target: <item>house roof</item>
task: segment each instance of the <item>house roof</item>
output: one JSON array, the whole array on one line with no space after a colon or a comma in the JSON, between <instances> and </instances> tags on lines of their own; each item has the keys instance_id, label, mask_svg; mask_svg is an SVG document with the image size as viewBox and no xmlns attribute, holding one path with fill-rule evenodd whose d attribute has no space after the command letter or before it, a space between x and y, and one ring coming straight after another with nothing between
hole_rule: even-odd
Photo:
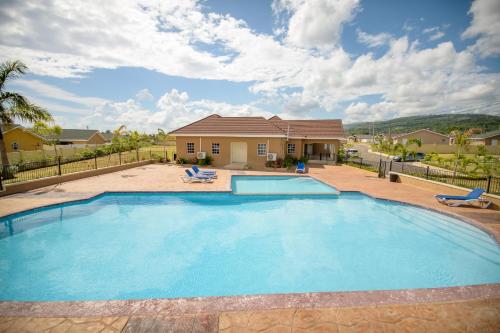
<instances>
[{"instance_id":1,"label":"house roof","mask_svg":"<svg viewBox=\"0 0 500 333\"><path fill-rule=\"evenodd\" d=\"M304 138L309 137L314 138L341 137L345 137L341 119L336 119L334 120L269 120L275 125L281 129L289 138Z\"/></svg>"},{"instance_id":2,"label":"house roof","mask_svg":"<svg viewBox=\"0 0 500 333\"><path fill-rule=\"evenodd\" d=\"M420 129L412 132L401 134L399 134L395 136L393 136L393 139L395 139L406 136L410 135L423 131L429 132L446 138L449 138L449 136L444 134L433 131L429 129Z\"/></svg>"},{"instance_id":3,"label":"house roof","mask_svg":"<svg viewBox=\"0 0 500 333\"><path fill-rule=\"evenodd\" d=\"M62 129L61 133L59 136L58 140L61 142L83 141L87 141L92 137L97 134L102 135L98 130L82 129Z\"/></svg>"},{"instance_id":4,"label":"house roof","mask_svg":"<svg viewBox=\"0 0 500 333\"><path fill-rule=\"evenodd\" d=\"M497 129L497 130L484 133L475 135L470 138L472 139L485 139L500 135L500 129Z\"/></svg>"},{"instance_id":5,"label":"house roof","mask_svg":"<svg viewBox=\"0 0 500 333\"><path fill-rule=\"evenodd\" d=\"M341 120L282 120L275 117L268 119L261 117L224 117L214 114L173 131L168 134L181 136L184 135L207 136L256 136L279 137L302 138L310 137L313 138L345 138Z\"/></svg>"},{"instance_id":6,"label":"house roof","mask_svg":"<svg viewBox=\"0 0 500 333\"><path fill-rule=\"evenodd\" d=\"M28 134L38 138L44 141L47 139L42 136L21 125L17 124L11 124L7 125L3 124L5 125L0 125L0 129L4 134L9 132L17 128L21 129L24 132Z\"/></svg>"}]
</instances>

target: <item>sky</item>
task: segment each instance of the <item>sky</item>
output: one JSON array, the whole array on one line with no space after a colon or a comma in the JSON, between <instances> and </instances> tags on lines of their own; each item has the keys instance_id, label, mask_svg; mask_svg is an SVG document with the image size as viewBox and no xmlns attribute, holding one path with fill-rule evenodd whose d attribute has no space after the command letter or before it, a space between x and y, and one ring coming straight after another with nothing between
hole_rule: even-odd
<instances>
[{"instance_id":1,"label":"sky","mask_svg":"<svg viewBox=\"0 0 500 333\"><path fill-rule=\"evenodd\" d=\"M448 113L477 113L500 114L500 0L421 0L417 1L383 0L205 0L108 0L104 1L48 0L0 0L0 61L19 59L28 65L30 73L10 82L5 89L23 93L33 102L48 109L53 115L56 123L66 128L88 128L111 131L121 125L150 133L158 129L171 130L214 113L226 116L271 116L276 114L285 119L327 119L340 118L346 123L383 120L403 116Z\"/></svg>"}]
</instances>

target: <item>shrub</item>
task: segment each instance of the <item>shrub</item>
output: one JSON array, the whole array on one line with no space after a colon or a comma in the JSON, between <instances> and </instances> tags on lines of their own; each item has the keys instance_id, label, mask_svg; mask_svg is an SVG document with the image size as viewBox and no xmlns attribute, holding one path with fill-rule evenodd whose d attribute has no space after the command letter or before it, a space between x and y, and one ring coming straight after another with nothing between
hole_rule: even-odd
<instances>
[{"instance_id":1,"label":"shrub","mask_svg":"<svg viewBox=\"0 0 500 333\"><path fill-rule=\"evenodd\" d=\"M96 156L96 153L94 151L90 150L87 149L87 150L82 151L80 154L81 157L84 158L92 158Z\"/></svg>"},{"instance_id":2,"label":"shrub","mask_svg":"<svg viewBox=\"0 0 500 333\"><path fill-rule=\"evenodd\" d=\"M182 165L187 163L188 161L186 159L179 157L178 157L176 161L176 163Z\"/></svg>"},{"instance_id":3,"label":"shrub","mask_svg":"<svg viewBox=\"0 0 500 333\"><path fill-rule=\"evenodd\" d=\"M299 158L298 161L303 162L305 164L307 164L309 159L308 158L307 156L303 156Z\"/></svg>"},{"instance_id":4,"label":"shrub","mask_svg":"<svg viewBox=\"0 0 500 333\"><path fill-rule=\"evenodd\" d=\"M197 164L201 166L211 165L212 164L212 160L213 160L211 156L207 155L205 159L202 159L198 160Z\"/></svg>"}]
</instances>

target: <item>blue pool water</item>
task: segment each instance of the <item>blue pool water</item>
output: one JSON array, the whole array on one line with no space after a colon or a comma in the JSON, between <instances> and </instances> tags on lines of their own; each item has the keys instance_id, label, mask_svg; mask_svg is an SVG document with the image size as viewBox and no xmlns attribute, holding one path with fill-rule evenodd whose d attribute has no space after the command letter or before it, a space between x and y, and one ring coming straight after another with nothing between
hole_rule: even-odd
<instances>
[{"instance_id":1,"label":"blue pool water","mask_svg":"<svg viewBox=\"0 0 500 333\"><path fill-rule=\"evenodd\" d=\"M313 178L305 176L232 176L232 191L236 194L318 194L338 194L338 191L334 188Z\"/></svg>"},{"instance_id":2,"label":"blue pool water","mask_svg":"<svg viewBox=\"0 0 500 333\"><path fill-rule=\"evenodd\" d=\"M89 201L46 208L0 220L0 299L28 301L133 299L304 292L368 290L440 287L500 282L500 249L488 235L478 229L452 218L419 208L373 199L357 193L343 193L338 196L292 196L247 196L228 193L168 194L106 194Z\"/></svg>"}]
</instances>

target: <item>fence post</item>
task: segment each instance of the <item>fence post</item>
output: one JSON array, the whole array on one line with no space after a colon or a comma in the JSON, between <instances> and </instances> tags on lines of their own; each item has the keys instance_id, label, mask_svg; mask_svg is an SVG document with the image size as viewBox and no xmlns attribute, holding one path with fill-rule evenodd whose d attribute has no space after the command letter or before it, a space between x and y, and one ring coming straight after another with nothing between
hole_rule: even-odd
<instances>
[{"instance_id":1,"label":"fence post","mask_svg":"<svg viewBox=\"0 0 500 333\"><path fill-rule=\"evenodd\" d=\"M392 160L390 161L389 172L392 172L392 165L393 161Z\"/></svg>"},{"instance_id":2,"label":"fence post","mask_svg":"<svg viewBox=\"0 0 500 333\"><path fill-rule=\"evenodd\" d=\"M61 156L58 156L58 174L60 177L62 173L61 172Z\"/></svg>"},{"instance_id":3,"label":"fence post","mask_svg":"<svg viewBox=\"0 0 500 333\"><path fill-rule=\"evenodd\" d=\"M3 185L2 180L5 168L2 164L2 169L0 171L1 171L0 176L0 191L4 190L3 189Z\"/></svg>"},{"instance_id":4,"label":"fence post","mask_svg":"<svg viewBox=\"0 0 500 333\"><path fill-rule=\"evenodd\" d=\"M486 192L488 193L490 192L491 182L492 177L490 174L488 177Z\"/></svg>"},{"instance_id":5,"label":"fence post","mask_svg":"<svg viewBox=\"0 0 500 333\"><path fill-rule=\"evenodd\" d=\"M427 166L426 173L426 179L429 179L429 172L430 168L431 167Z\"/></svg>"},{"instance_id":6,"label":"fence post","mask_svg":"<svg viewBox=\"0 0 500 333\"><path fill-rule=\"evenodd\" d=\"M136 149L136 154L137 162L139 162L139 149Z\"/></svg>"},{"instance_id":7,"label":"fence post","mask_svg":"<svg viewBox=\"0 0 500 333\"><path fill-rule=\"evenodd\" d=\"M122 163L121 152L120 150L118 154L119 154L119 165L123 164Z\"/></svg>"},{"instance_id":8,"label":"fence post","mask_svg":"<svg viewBox=\"0 0 500 333\"><path fill-rule=\"evenodd\" d=\"M363 163L363 158L360 158L360 167L362 167Z\"/></svg>"},{"instance_id":9,"label":"fence post","mask_svg":"<svg viewBox=\"0 0 500 333\"><path fill-rule=\"evenodd\" d=\"M97 155L94 155L94 159L95 169L97 169Z\"/></svg>"},{"instance_id":10,"label":"fence post","mask_svg":"<svg viewBox=\"0 0 500 333\"><path fill-rule=\"evenodd\" d=\"M402 162L401 169L401 173L404 173L404 162Z\"/></svg>"},{"instance_id":11,"label":"fence post","mask_svg":"<svg viewBox=\"0 0 500 333\"><path fill-rule=\"evenodd\" d=\"M149 152L150 152L150 161L152 158L152 153L151 148Z\"/></svg>"},{"instance_id":12,"label":"fence post","mask_svg":"<svg viewBox=\"0 0 500 333\"><path fill-rule=\"evenodd\" d=\"M380 158L379 163L378 177L381 178L382 178L382 161Z\"/></svg>"},{"instance_id":13,"label":"fence post","mask_svg":"<svg viewBox=\"0 0 500 333\"><path fill-rule=\"evenodd\" d=\"M167 163L168 159L168 153L165 149L164 154L165 152L165 163Z\"/></svg>"}]
</instances>

